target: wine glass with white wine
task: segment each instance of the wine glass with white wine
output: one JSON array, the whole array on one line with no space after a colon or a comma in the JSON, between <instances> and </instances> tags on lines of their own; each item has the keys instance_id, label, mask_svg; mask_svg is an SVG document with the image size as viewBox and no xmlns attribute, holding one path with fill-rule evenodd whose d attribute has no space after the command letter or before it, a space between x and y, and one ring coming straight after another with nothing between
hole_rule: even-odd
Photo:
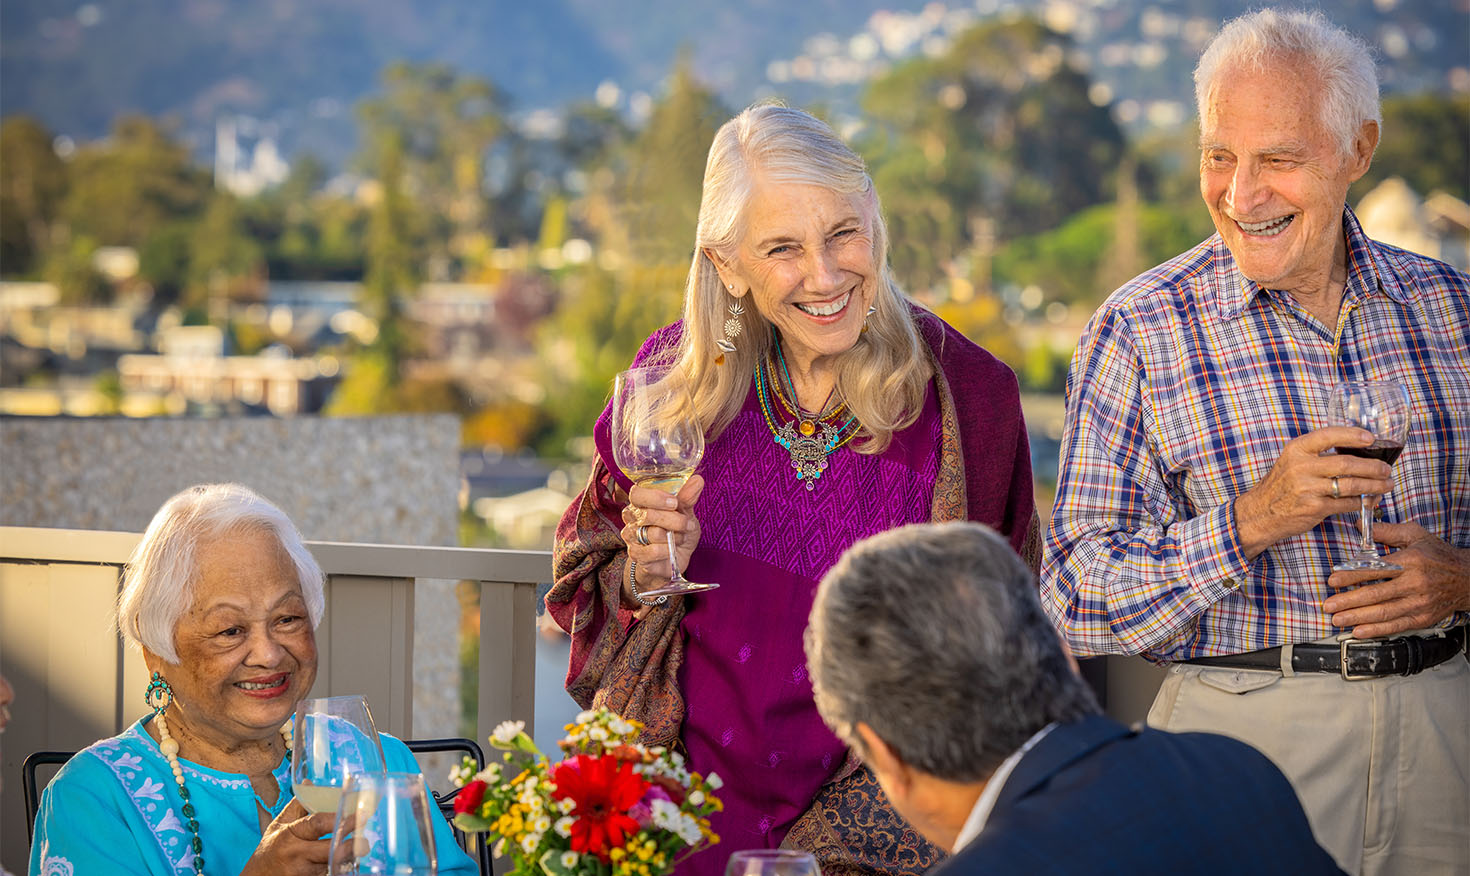
<instances>
[{"instance_id":1,"label":"wine glass with white wine","mask_svg":"<svg viewBox=\"0 0 1470 876\"><path fill-rule=\"evenodd\" d=\"M364 696L353 695L303 699L298 705L293 721L293 738L291 776L295 796L311 813L335 812L348 779L355 774L383 771L385 763L380 740Z\"/></svg>"},{"instance_id":2,"label":"wine glass with white wine","mask_svg":"<svg viewBox=\"0 0 1470 876\"><path fill-rule=\"evenodd\" d=\"M621 470L635 484L675 494L693 474L704 452L704 436L687 391L668 386L663 370L640 366L623 372L616 379L612 402L612 423L614 459ZM678 567L673 532L666 532L671 572L670 581L662 587L640 591L640 595L648 598L716 589L718 584L692 582L683 577Z\"/></svg>"},{"instance_id":3,"label":"wine glass with white wine","mask_svg":"<svg viewBox=\"0 0 1470 876\"><path fill-rule=\"evenodd\" d=\"M820 869L814 856L807 852L779 849L738 851L732 854L727 865L725 876L820 876Z\"/></svg>"}]
</instances>

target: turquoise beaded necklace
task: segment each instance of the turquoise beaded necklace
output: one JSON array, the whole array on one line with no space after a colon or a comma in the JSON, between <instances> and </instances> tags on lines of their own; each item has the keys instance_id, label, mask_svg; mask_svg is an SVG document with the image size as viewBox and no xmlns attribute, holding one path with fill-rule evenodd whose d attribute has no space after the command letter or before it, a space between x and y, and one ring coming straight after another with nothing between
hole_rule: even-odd
<instances>
[{"instance_id":1,"label":"turquoise beaded necklace","mask_svg":"<svg viewBox=\"0 0 1470 876\"><path fill-rule=\"evenodd\" d=\"M800 415L795 393L778 340L774 345L785 387L777 377L769 360L756 367L757 394L763 416L775 442L787 451L798 481L803 482L808 491L814 490L815 482L828 467L828 456L853 438L859 429L856 418L850 412L840 426L833 423L847 406L841 402L831 412L820 414L816 420L808 420ZM793 412L794 420L787 420L779 414L773 397L789 412ZM781 390L788 388L791 402L788 406Z\"/></svg>"}]
</instances>

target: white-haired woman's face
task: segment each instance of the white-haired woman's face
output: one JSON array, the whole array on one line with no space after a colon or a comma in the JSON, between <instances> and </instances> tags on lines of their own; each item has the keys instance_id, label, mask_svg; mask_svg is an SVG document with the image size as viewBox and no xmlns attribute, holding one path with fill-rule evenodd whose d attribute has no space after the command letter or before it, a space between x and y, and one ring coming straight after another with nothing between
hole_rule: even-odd
<instances>
[{"instance_id":1,"label":"white-haired woman's face","mask_svg":"<svg viewBox=\"0 0 1470 876\"><path fill-rule=\"evenodd\" d=\"M786 356L794 367L809 368L815 359L845 352L857 342L868 310L877 294L878 272L874 256L874 220L866 198L836 192L821 186L771 182L758 178L745 214L745 232L732 259L721 266L722 281L734 287L734 295L748 295L759 314L780 331Z\"/></svg>"},{"instance_id":2,"label":"white-haired woman's face","mask_svg":"<svg viewBox=\"0 0 1470 876\"><path fill-rule=\"evenodd\" d=\"M175 703L168 713L172 729L182 722L189 732L205 734L218 743L256 738L268 738L290 717L315 680L317 665L315 638L295 567L272 533L251 529L208 539L196 547L197 572L191 605L175 627L175 642L180 661L176 667L145 651L149 671L160 671L174 691Z\"/></svg>"}]
</instances>

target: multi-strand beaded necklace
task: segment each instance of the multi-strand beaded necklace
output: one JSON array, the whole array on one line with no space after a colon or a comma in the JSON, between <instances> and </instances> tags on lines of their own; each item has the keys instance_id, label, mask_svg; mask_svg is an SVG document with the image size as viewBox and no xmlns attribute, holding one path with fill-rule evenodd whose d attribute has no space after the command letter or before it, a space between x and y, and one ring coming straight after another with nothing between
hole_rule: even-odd
<instances>
[{"instance_id":1,"label":"multi-strand beaded necklace","mask_svg":"<svg viewBox=\"0 0 1470 876\"><path fill-rule=\"evenodd\" d=\"M154 683L150 685L146 696L149 707L155 709L155 724L159 734L159 748L169 765L180 796L183 802L181 810L184 817L183 823L191 833L190 847L194 853L193 868L196 874L202 874L204 866L203 849L196 813L187 788L182 767L178 760L179 743L170 734L164 712L167 706L160 708L155 706L154 695L155 686L160 682L159 673L154 673ZM289 755L293 745L292 725L289 721L279 729ZM172 704L172 692L168 691L168 703ZM257 794L257 801L264 807L264 803Z\"/></svg>"},{"instance_id":2,"label":"multi-strand beaded necklace","mask_svg":"<svg viewBox=\"0 0 1470 876\"><path fill-rule=\"evenodd\" d=\"M802 411L778 341L775 345L775 363L768 356L755 373L758 398L763 416L775 442L787 451L798 480L804 482L807 490L813 490L815 482L828 467L828 456L853 438L861 427L851 412L839 425L838 421L847 409L846 401L841 400L828 410L827 405L833 396L830 392L821 413L809 416Z\"/></svg>"}]
</instances>

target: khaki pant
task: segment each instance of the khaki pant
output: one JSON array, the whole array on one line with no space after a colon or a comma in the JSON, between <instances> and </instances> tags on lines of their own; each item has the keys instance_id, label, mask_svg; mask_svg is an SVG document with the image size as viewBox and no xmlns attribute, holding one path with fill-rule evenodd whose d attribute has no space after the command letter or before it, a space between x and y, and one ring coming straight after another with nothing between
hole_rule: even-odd
<instances>
[{"instance_id":1,"label":"khaki pant","mask_svg":"<svg viewBox=\"0 0 1470 876\"><path fill-rule=\"evenodd\" d=\"M1350 876L1393 876L1397 874L1465 876L1470 873L1470 664L1463 655L1414 676L1351 681L1325 673L1292 673L1172 664L1148 717L1148 725L1170 731L1209 731L1235 737L1263 751L1283 772L1295 787L1318 841Z\"/></svg>"}]
</instances>

